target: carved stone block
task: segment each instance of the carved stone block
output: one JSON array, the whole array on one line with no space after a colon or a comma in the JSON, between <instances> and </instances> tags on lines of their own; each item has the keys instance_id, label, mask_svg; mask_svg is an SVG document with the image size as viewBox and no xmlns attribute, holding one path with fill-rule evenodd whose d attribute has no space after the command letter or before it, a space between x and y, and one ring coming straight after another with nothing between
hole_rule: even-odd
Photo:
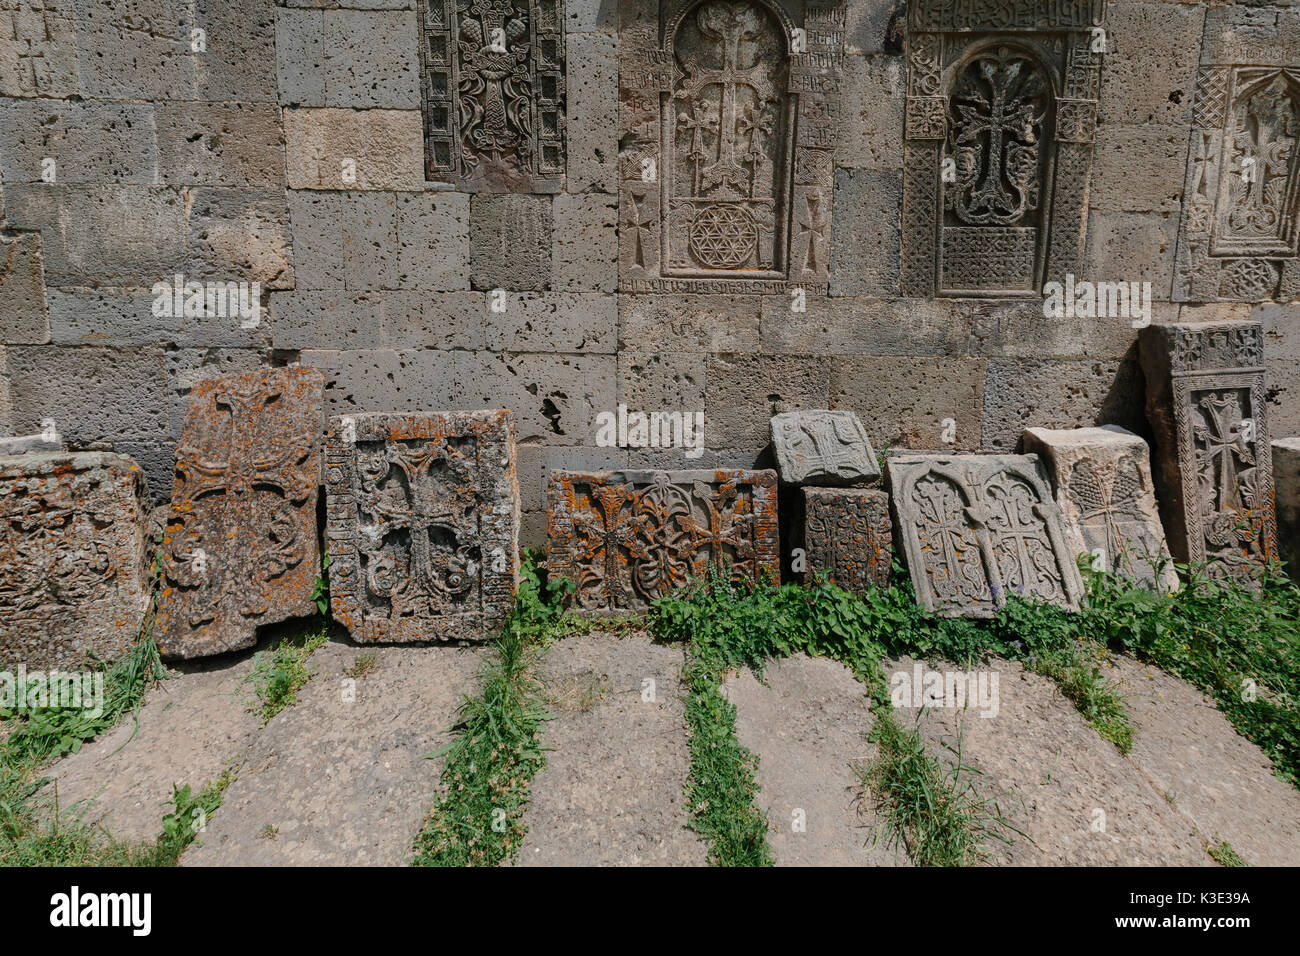
<instances>
[{"instance_id":1,"label":"carved stone block","mask_svg":"<svg viewBox=\"0 0 1300 956\"><path fill-rule=\"evenodd\" d=\"M1291 300L1297 290L1282 279L1288 264L1295 262L1300 249L1300 74L1294 66L1211 63L1201 66L1197 77L1172 296L1175 301L1228 301Z\"/></svg>"},{"instance_id":2,"label":"carved stone block","mask_svg":"<svg viewBox=\"0 0 1300 956\"><path fill-rule=\"evenodd\" d=\"M1092 555L1094 566L1126 577L1146 587L1170 591L1178 589L1178 576L1171 563L1155 496L1147 444L1142 438L1118 426L1061 429L1029 428L1024 431L1024 451L1040 457L1055 489L1072 555Z\"/></svg>"},{"instance_id":3,"label":"carved stone block","mask_svg":"<svg viewBox=\"0 0 1300 956\"><path fill-rule=\"evenodd\" d=\"M880 475L876 457L862 424L854 412L847 410L817 410L782 413L771 418L771 434L781 480L789 484L807 484L852 485Z\"/></svg>"},{"instance_id":4,"label":"carved stone block","mask_svg":"<svg viewBox=\"0 0 1300 956\"><path fill-rule=\"evenodd\" d=\"M1286 564L1287 570L1294 580L1300 581L1300 438L1273 440L1271 449L1276 493L1276 511L1278 528L1279 556Z\"/></svg>"},{"instance_id":5,"label":"carved stone block","mask_svg":"<svg viewBox=\"0 0 1300 956\"><path fill-rule=\"evenodd\" d=\"M1153 325L1141 330L1140 342L1141 362L1146 380L1146 412L1153 429L1156 486L1171 553L1177 562L1207 563L1206 572L1249 584L1262 565L1277 554L1271 451L1268 434L1262 328L1259 323L1230 321Z\"/></svg>"},{"instance_id":6,"label":"carved stone block","mask_svg":"<svg viewBox=\"0 0 1300 956\"><path fill-rule=\"evenodd\" d=\"M643 609L694 577L706 576L712 568L729 574L733 582L756 582L765 574L774 583L780 581L776 477L773 471L689 471L551 472L548 493L548 572L553 576L566 577L576 585L575 605L581 610L598 614Z\"/></svg>"},{"instance_id":7,"label":"carved stone block","mask_svg":"<svg viewBox=\"0 0 1300 956\"><path fill-rule=\"evenodd\" d=\"M512 610L517 580L520 506L513 419L506 409L471 412L371 413L332 417L326 454L327 526L332 612L358 642L401 642L491 638Z\"/></svg>"},{"instance_id":8,"label":"carved stone block","mask_svg":"<svg viewBox=\"0 0 1300 956\"><path fill-rule=\"evenodd\" d=\"M550 193L563 191L565 170L565 0L419 0L421 92L424 115L425 167L428 180L454 182L471 191Z\"/></svg>"},{"instance_id":9,"label":"carved stone block","mask_svg":"<svg viewBox=\"0 0 1300 956\"><path fill-rule=\"evenodd\" d=\"M848 591L862 595L869 586L888 587L892 558L892 524L889 511L889 498L887 492L871 489L810 488L804 487L804 544L807 560L807 581L819 572L827 572L829 580Z\"/></svg>"},{"instance_id":10,"label":"carved stone block","mask_svg":"<svg viewBox=\"0 0 1300 956\"><path fill-rule=\"evenodd\" d=\"M915 455L889 458L886 463L895 521L917 597L926 610L948 616L990 617L1013 595L1076 609L1083 595L1082 578L1066 540L1060 512L1051 493L1037 455Z\"/></svg>"},{"instance_id":11,"label":"carved stone block","mask_svg":"<svg viewBox=\"0 0 1300 956\"><path fill-rule=\"evenodd\" d=\"M311 594L320 569L316 516L320 470L323 374L316 368L286 367L211 378L192 387L177 450L172 499L162 549L162 576L157 631L160 650L168 658L201 657L253 646L258 626L314 613Z\"/></svg>"},{"instance_id":12,"label":"carved stone block","mask_svg":"<svg viewBox=\"0 0 1300 956\"><path fill-rule=\"evenodd\" d=\"M1080 272L1085 242L1086 204L1096 129L1101 55L1094 51L1105 9L1100 0L1043 4L1026 0L953 4L942 0L924 0L908 4L907 70L902 253L902 291L904 296L1038 296L1045 282Z\"/></svg>"},{"instance_id":13,"label":"carved stone block","mask_svg":"<svg viewBox=\"0 0 1300 956\"><path fill-rule=\"evenodd\" d=\"M145 485L142 470L127 456L98 452L65 453L55 451L0 457L0 667L75 667L91 655L103 661L114 661L129 651L148 603L144 580L149 559L144 530Z\"/></svg>"},{"instance_id":14,"label":"carved stone block","mask_svg":"<svg viewBox=\"0 0 1300 956\"><path fill-rule=\"evenodd\" d=\"M845 5L801 0L780 4L766 0L710 0L697 4L632 0L620 4L620 289L635 292L781 292L793 286L824 292L829 280L833 171L845 31Z\"/></svg>"}]
</instances>

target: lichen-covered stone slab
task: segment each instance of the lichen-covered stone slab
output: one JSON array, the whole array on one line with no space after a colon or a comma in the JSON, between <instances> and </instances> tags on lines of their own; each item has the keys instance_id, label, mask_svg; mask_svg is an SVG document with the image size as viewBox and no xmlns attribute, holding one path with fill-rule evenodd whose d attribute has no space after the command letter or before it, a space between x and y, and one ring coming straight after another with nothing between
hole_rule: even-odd
<instances>
[{"instance_id":1,"label":"lichen-covered stone slab","mask_svg":"<svg viewBox=\"0 0 1300 956\"><path fill-rule=\"evenodd\" d=\"M0 668L75 666L91 655L108 662L123 656L134 640L149 600L145 584L148 559L144 528L145 484L141 468L127 456L98 452L39 452L15 456L0 456Z\"/></svg>"},{"instance_id":2,"label":"lichen-covered stone slab","mask_svg":"<svg viewBox=\"0 0 1300 956\"><path fill-rule=\"evenodd\" d=\"M1287 569L1293 578L1300 581L1300 438L1273 440L1271 449L1274 473L1279 550L1279 558L1286 563Z\"/></svg>"},{"instance_id":3,"label":"lichen-covered stone slab","mask_svg":"<svg viewBox=\"0 0 1300 956\"><path fill-rule=\"evenodd\" d=\"M1178 588L1178 578L1170 558L1154 492L1147 444L1142 438L1118 426L1065 429L1030 428L1024 431L1024 452L1039 455L1055 489L1072 554L1091 554L1094 566L1128 578L1146 587L1170 591Z\"/></svg>"},{"instance_id":4,"label":"lichen-covered stone slab","mask_svg":"<svg viewBox=\"0 0 1300 956\"><path fill-rule=\"evenodd\" d=\"M771 435L781 481L789 484L852 485L880 475L876 457L861 422L852 410L813 410L778 414L771 419Z\"/></svg>"},{"instance_id":5,"label":"lichen-covered stone slab","mask_svg":"<svg viewBox=\"0 0 1300 956\"><path fill-rule=\"evenodd\" d=\"M986 617L995 615L1011 596L1052 603L1076 610L1083 595L1082 578L1066 540L1061 518L1037 455L918 455L889 458L886 464L895 519L918 600L926 610L948 616Z\"/></svg>"},{"instance_id":6,"label":"lichen-covered stone slab","mask_svg":"<svg viewBox=\"0 0 1300 956\"><path fill-rule=\"evenodd\" d=\"M252 647L258 626L313 613L312 592L320 570L316 515L320 470L323 374L313 367L287 367L213 378L193 386L177 452L172 500L163 544L158 626L160 651L169 658L192 658Z\"/></svg>"},{"instance_id":7,"label":"lichen-covered stone slab","mask_svg":"<svg viewBox=\"0 0 1300 956\"><path fill-rule=\"evenodd\" d=\"M1154 433L1154 477L1170 550L1176 561L1206 565L1206 573L1248 584L1278 550L1261 325L1257 322L1229 321L1154 325L1143 329L1140 338L1141 362L1146 380L1146 412Z\"/></svg>"},{"instance_id":8,"label":"lichen-covered stone slab","mask_svg":"<svg viewBox=\"0 0 1300 956\"><path fill-rule=\"evenodd\" d=\"M711 471L623 471L591 473L552 471L548 491L548 571L552 577L566 577L576 585L575 606L585 612L610 613L643 609L672 590L715 569L737 582L756 582L765 575L774 583L780 581L776 473L769 470L721 470Z\"/></svg>"},{"instance_id":9,"label":"lichen-covered stone slab","mask_svg":"<svg viewBox=\"0 0 1300 956\"><path fill-rule=\"evenodd\" d=\"M512 609L517 580L520 513L513 417L507 409L469 412L371 413L331 417L326 459L327 525L332 613L359 642L449 641L492 637Z\"/></svg>"},{"instance_id":10,"label":"lichen-covered stone slab","mask_svg":"<svg viewBox=\"0 0 1300 956\"><path fill-rule=\"evenodd\" d=\"M805 506L804 537L808 576L826 572L829 580L848 591L863 595L869 586L884 587L888 585L892 559L892 526L887 492L873 489L807 488L803 489Z\"/></svg>"}]
</instances>

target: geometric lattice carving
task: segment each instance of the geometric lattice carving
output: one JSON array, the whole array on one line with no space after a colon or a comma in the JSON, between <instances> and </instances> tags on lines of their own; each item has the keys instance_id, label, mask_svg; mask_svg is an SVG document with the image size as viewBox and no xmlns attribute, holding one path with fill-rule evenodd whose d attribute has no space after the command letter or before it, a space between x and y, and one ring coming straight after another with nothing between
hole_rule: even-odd
<instances>
[{"instance_id":1,"label":"geometric lattice carving","mask_svg":"<svg viewBox=\"0 0 1300 956\"><path fill-rule=\"evenodd\" d=\"M830 581L853 593L864 594L869 586L888 587L892 558L892 523L890 518L888 493L871 489L833 489L804 487L803 492L805 504L804 544L807 554L808 573L804 579L811 581L818 572L826 572Z\"/></svg>"},{"instance_id":2,"label":"geometric lattice carving","mask_svg":"<svg viewBox=\"0 0 1300 956\"><path fill-rule=\"evenodd\" d=\"M1093 49L1105 6L1092 0L1077 3L975 2L959 4L925 0L909 5L903 209L902 278L904 296L1038 295L1047 278L1078 272L1083 255L1085 206L1096 126L1101 55Z\"/></svg>"},{"instance_id":3,"label":"geometric lattice carving","mask_svg":"<svg viewBox=\"0 0 1300 956\"><path fill-rule=\"evenodd\" d=\"M421 91L424 115L426 179L455 182L471 191L554 192L562 190L565 168L564 0L419 0Z\"/></svg>"},{"instance_id":4,"label":"geometric lattice carving","mask_svg":"<svg viewBox=\"0 0 1300 956\"><path fill-rule=\"evenodd\" d=\"M192 389L177 454L171 507L162 549L162 588L159 601L158 633L160 649L168 657L189 659L253 646L258 626L314 612L311 595L320 568L316 515L319 482L323 376L316 368L290 366L204 380Z\"/></svg>"},{"instance_id":5,"label":"geometric lattice carving","mask_svg":"<svg viewBox=\"0 0 1300 956\"><path fill-rule=\"evenodd\" d=\"M1064 534L1060 515L1037 456L980 455L918 456L891 457L886 462L896 522L919 603L929 611L949 616L992 617L1011 595L1077 609L1083 593L1082 580Z\"/></svg>"},{"instance_id":6,"label":"geometric lattice carving","mask_svg":"<svg viewBox=\"0 0 1300 956\"><path fill-rule=\"evenodd\" d=\"M794 286L823 291L828 284L833 158L845 20L844 6L797 2L781 5L765 0L667 0L624 3L620 53L620 276L622 289L633 291L767 292Z\"/></svg>"},{"instance_id":7,"label":"geometric lattice carving","mask_svg":"<svg viewBox=\"0 0 1300 956\"><path fill-rule=\"evenodd\" d=\"M1300 242L1300 69L1272 66L1215 65L1201 68L1197 80L1175 274L1174 299L1180 301L1257 301L1278 297L1286 300L1294 291L1282 288L1283 264L1296 259Z\"/></svg>"},{"instance_id":8,"label":"geometric lattice carving","mask_svg":"<svg viewBox=\"0 0 1300 956\"><path fill-rule=\"evenodd\" d=\"M358 642L401 642L487 638L495 634L512 609L518 570L519 507L513 422L509 410L477 412L371 413L332 417L326 455L327 521L331 603L334 615Z\"/></svg>"},{"instance_id":9,"label":"geometric lattice carving","mask_svg":"<svg viewBox=\"0 0 1300 956\"><path fill-rule=\"evenodd\" d=\"M1256 322L1217 322L1151 326L1141 331L1141 360L1147 383L1146 409L1155 435L1155 478L1171 552L1177 562L1206 563L1206 573L1250 583L1262 565L1278 554L1271 453L1268 434L1262 327Z\"/></svg>"},{"instance_id":10,"label":"geometric lattice carving","mask_svg":"<svg viewBox=\"0 0 1300 956\"><path fill-rule=\"evenodd\" d=\"M91 654L103 661L115 661L130 648L149 598L142 581L148 559L144 531L144 480L139 466L125 456L99 452L40 452L0 457L0 668L77 667Z\"/></svg>"},{"instance_id":11,"label":"geometric lattice carving","mask_svg":"<svg viewBox=\"0 0 1300 956\"><path fill-rule=\"evenodd\" d=\"M1031 428L1024 431L1024 451L1039 455L1056 489L1071 552L1091 556L1094 565L1149 588L1176 591L1179 579L1170 561L1153 488L1148 446L1142 438L1116 426L1060 430Z\"/></svg>"},{"instance_id":12,"label":"geometric lattice carving","mask_svg":"<svg viewBox=\"0 0 1300 956\"><path fill-rule=\"evenodd\" d=\"M589 473L551 471L548 495L548 574L567 578L576 584L575 604L578 609L599 614L641 609L693 578L703 577L713 569L729 575L732 582L753 584L765 576L775 584L779 579L775 473L770 471L720 470L671 472L645 471Z\"/></svg>"}]
</instances>

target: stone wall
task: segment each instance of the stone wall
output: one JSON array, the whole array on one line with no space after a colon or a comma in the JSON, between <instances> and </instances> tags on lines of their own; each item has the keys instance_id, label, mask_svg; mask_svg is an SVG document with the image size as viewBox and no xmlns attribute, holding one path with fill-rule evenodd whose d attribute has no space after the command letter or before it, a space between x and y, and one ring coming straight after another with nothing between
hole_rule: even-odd
<instances>
[{"instance_id":1,"label":"stone wall","mask_svg":"<svg viewBox=\"0 0 1300 956\"><path fill-rule=\"evenodd\" d=\"M559 126L546 125L549 147L563 143L563 175L535 167L521 186L502 174L477 183L461 169L428 181L439 104L431 75L437 18L423 0L198 0L131 0L99 5L62 0L4 0L0 7L0 261L0 430L24 435L51 418L72 448L112 447L142 464L154 502L167 500L186 393L208 375L298 361L324 371L328 412L512 408L518 435L523 544L543 543L548 469L770 467L768 420L775 411L827 407L857 411L875 447L1014 450L1024 428L1116 424L1147 435L1135 330L1127 318L1044 318L1041 297L905 297L901 258L913 234L902 227L907 87L906 6L885 0L850 0L842 27L819 28L822 4L785 1L779 6L837 57L833 165L826 170L824 243L800 312L787 285L750 292L700 283L687 291L650 291L627 277L628 244L645 223L626 186L639 149L619 85L630 47L654 33L657 3L563 0ZM1059 199L1054 214L1082 217L1081 279L1152 283L1155 321L1251 317L1264 323L1272 435L1300 434L1300 320L1288 280L1246 302L1176 286L1187 188L1195 162L1198 77L1226 63L1249 66L1269 57L1300 66L1300 9L1292 4L1153 2L1107 2L1090 173L1080 197ZM622 404L633 410L705 412L705 454L598 446L596 416ZM254 327L231 318L158 316L152 287L178 274L191 281L259 281L265 311Z\"/></svg>"}]
</instances>

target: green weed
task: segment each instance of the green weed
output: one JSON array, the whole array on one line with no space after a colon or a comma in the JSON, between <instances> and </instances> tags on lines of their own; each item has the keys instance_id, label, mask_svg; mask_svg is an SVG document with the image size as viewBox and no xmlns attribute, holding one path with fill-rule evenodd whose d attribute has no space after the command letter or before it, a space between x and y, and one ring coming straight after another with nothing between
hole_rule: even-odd
<instances>
[{"instance_id":1,"label":"green weed","mask_svg":"<svg viewBox=\"0 0 1300 956\"><path fill-rule=\"evenodd\" d=\"M312 654L329 639L329 622L319 618L315 623L296 636L286 638L272 651L259 651L254 656L252 670L243 678L243 682L252 684L257 698L256 702L249 701L248 706L258 712L264 726L279 713L296 702L298 692L316 673L308 667L308 661Z\"/></svg>"}]
</instances>

